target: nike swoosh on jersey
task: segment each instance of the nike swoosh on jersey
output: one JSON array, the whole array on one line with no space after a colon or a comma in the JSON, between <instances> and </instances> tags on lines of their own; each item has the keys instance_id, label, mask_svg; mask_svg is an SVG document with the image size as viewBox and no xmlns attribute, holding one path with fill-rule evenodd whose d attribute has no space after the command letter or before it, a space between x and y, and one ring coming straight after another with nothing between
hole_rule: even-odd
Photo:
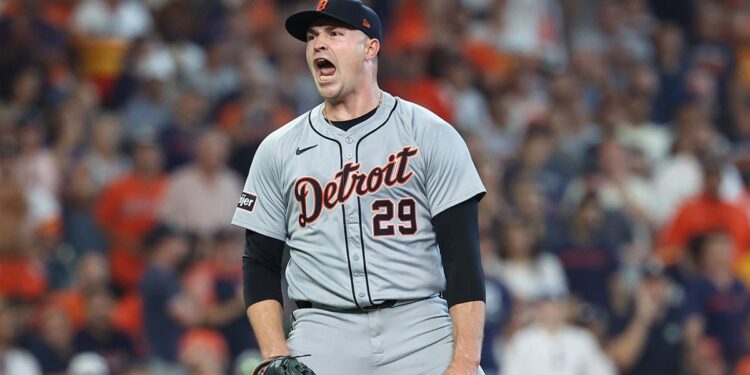
<instances>
[{"instance_id":1,"label":"nike swoosh on jersey","mask_svg":"<svg viewBox=\"0 0 750 375\"><path fill-rule=\"evenodd\" d=\"M301 149L298 147L296 150L296 155L299 155L309 150L318 146L318 144L315 145Z\"/></svg>"}]
</instances>

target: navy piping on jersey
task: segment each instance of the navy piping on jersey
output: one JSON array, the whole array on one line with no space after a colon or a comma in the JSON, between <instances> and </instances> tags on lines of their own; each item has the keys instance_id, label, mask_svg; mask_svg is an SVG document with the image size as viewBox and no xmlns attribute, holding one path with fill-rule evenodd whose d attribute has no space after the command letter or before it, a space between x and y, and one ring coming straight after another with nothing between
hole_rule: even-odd
<instances>
[{"instance_id":1,"label":"navy piping on jersey","mask_svg":"<svg viewBox=\"0 0 750 375\"><path fill-rule=\"evenodd\" d=\"M366 259L364 245L364 237L362 233L361 207L360 198L357 196L358 210L358 214L362 254L363 265L368 299L372 305L375 305L372 298L369 286L369 282L366 263ZM346 213L343 203L342 208L344 235L344 241L346 248L347 258L347 262L349 270L352 296L354 302L357 307L361 308L357 300L354 288L354 283L351 265L350 253L348 243L348 237L346 225ZM328 137L319 132L314 126L311 119L312 110L308 114L308 122L312 130L321 137L336 143L338 145L340 153L340 168L343 168L343 152L341 144L338 140ZM398 104L397 98L393 107L383 123L362 137L357 143L355 149L355 161L358 162L358 147L362 140L384 126L390 119Z\"/></svg>"},{"instance_id":2,"label":"navy piping on jersey","mask_svg":"<svg viewBox=\"0 0 750 375\"><path fill-rule=\"evenodd\" d=\"M360 240L363 264L364 271L365 275L366 286L368 294L368 298L371 304L375 305L371 297L367 270L366 259L366 253L364 243L365 238L363 234L361 211L361 201L359 196L357 196L358 212L360 235ZM360 138L357 143L355 149L355 162L359 163L358 158L358 148L360 144L364 139L378 130L388 123L393 113L397 107L398 103L398 99L396 99L394 105L385 121L380 125L371 131Z\"/></svg>"},{"instance_id":3,"label":"navy piping on jersey","mask_svg":"<svg viewBox=\"0 0 750 375\"><path fill-rule=\"evenodd\" d=\"M358 302L355 293L353 276L351 266L351 262L349 253L348 238L346 226L346 213L345 208L343 204L341 204L342 214L342 218L344 230L344 240L346 251L347 257L347 261L350 277L351 289L352 297L355 304L358 308L361 307ZM308 112L308 121L310 126L313 131L321 137L330 141L334 142L338 145L340 153L340 168L343 168L343 153L341 143L335 139L327 137L320 133L314 126L311 119L312 110Z\"/></svg>"}]
</instances>

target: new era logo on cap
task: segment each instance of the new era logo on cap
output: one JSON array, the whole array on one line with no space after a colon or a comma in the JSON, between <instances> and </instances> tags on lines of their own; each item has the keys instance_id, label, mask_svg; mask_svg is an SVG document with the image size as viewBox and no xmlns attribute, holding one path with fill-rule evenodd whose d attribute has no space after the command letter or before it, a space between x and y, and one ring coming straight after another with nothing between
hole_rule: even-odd
<instances>
[{"instance_id":1,"label":"new era logo on cap","mask_svg":"<svg viewBox=\"0 0 750 375\"><path fill-rule=\"evenodd\" d=\"M243 192L239 200L237 207L251 212L253 211L257 198L258 197L254 194L246 192Z\"/></svg>"},{"instance_id":2,"label":"new era logo on cap","mask_svg":"<svg viewBox=\"0 0 750 375\"><path fill-rule=\"evenodd\" d=\"M370 29L371 27L370 23L366 20L368 19L363 19L362 21L362 25L367 28Z\"/></svg>"}]
</instances>

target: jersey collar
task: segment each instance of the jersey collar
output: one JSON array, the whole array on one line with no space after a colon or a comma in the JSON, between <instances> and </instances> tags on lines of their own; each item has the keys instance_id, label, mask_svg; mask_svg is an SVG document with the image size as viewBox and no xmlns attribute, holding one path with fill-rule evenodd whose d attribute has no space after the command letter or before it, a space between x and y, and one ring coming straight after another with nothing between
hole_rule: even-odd
<instances>
[{"instance_id":1,"label":"jersey collar","mask_svg":"<svg viewBox=\"0 0 750 375\"><path fill-rule=\"evenodd\" d=\"M323 102L311 110L310 119L310 125L318 132L329 137L342 140L348 138L358 138L365 134L382 125L389 119L396 105L397 99L383 90L382 104L378 108L375 114L368 119L354 126L347 131L339 129L327 123L322 114Z\"/></svg>"}]
</instances>

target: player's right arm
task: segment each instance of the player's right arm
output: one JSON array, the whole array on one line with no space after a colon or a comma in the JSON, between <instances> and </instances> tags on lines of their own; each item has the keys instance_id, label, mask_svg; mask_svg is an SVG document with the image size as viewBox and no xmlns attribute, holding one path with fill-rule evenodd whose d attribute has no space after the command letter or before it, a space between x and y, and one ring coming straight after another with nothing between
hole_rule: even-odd
<instances>
[{"instance_id":1,"label":"player's right arm","mask_svg":"<svg viewBox=\"0 0 750 375\"><path fill-rule=\"evenodd\" d=\"M265 139L257 150L233 218L232 223L246 229L246 247L243 262L244 285L243 290L247 314L264 357L288 354L283 327L281 280L282 256L287 233L286 206L283 196L284 185L281 180L282 164L278 153L281 148L277 147L280 134L278 130Z\"/></svg>"},{"instance_id":2,"label":"player's right arm","mask_svg":"<svg viewBox=\"0 0 750 375\"><path fill-rule=\"evenodd\" d=\"M281 282L281 268L283 253L283 242L247 229L246 236L245 254L243 258L244 297L247 310L247 314L264 358L289 354L285 338L282 319L283 313Z\"/></svg>"}]
</instances>

